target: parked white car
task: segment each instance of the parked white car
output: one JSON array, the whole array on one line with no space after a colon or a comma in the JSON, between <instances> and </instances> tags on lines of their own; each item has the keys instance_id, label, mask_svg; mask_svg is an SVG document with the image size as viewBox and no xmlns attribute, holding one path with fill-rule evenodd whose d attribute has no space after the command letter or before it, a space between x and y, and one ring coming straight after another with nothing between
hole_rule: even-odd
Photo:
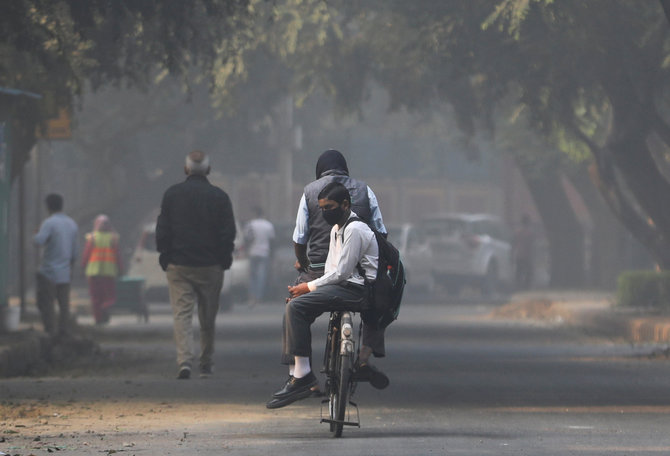
<instances>
[{"instance_id":1,"label":"parked white car","mask_svg":"<svg viewBox=\"0 0 670 456\"><path fill-rule=\"evenodd\" d=\"M435 288L435 276L433 273L433 261L431 248L427 238L420 228L413 224L407 223L402 224L387 224L388 239L399 251L405 270L407 281L407 289L413 292L426 293L432 293Z\"/></svg>"},{"instance_id":2,"label":"parked white car","mask_svg":"<svg viewBox=\"0 0 670 456\"><path fill-rule=\"evenodd\" d=\"M453 213L429 217L421 221L419 225L429 243L432 256L433 271L436 281L445 285L449 293L458 294L464 285L478 286L485 295L491 295L512 282L513 274L513 265L511 259L511 247L505 226L500 218L489 214L476 214Z\"/></svg>"},{"instance_id":3,"label":"parked white car","mask_svg":"<svg viewBox=\"0 0 670 456\"><path fill-rule=\"evenodd\" d=\"M168 299L168 285L165 273L160 266L158 260L159 254L156 250L156 223L150 223L143 227L141 236L130 260L127 275L133 277L142 277L145 281L145 291L147 299ZM225 272L220 303L221 310L227 310L231 308L234 302L246 299L250 278L249 260L244 251L241 231L238 227L235 242L235 249L231 268Z\"/></svg>"}]
</instances>

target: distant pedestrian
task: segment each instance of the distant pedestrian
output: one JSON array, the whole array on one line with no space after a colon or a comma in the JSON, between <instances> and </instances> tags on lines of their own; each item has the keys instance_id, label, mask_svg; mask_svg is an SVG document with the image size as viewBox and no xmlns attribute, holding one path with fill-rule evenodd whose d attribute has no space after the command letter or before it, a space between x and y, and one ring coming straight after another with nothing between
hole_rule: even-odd
<instances>
[{"instance_id":1,"label":"distant pedestrian","mask_svg":"<svg viewBox=\"0 0 670 456\"><path fill-rule=\"evenodd\" d=\"M533 279L534 232L531 226L531 221L528 214L522 214L521 223L520 227L515 230L513 238L512 248L512 252L515 265L516 287L520 290L531 288Z\"/></svg>"},{"instance_id":2,"label":"distant pedestrian","mask_svg":"<svg viewBox=\"0 0 670 456\"><path fill-rule=\"evenodd\" d=\"M174 333L177 351L178 379L189 379L194 361L192 318L194 308L197 304L200 329L200 347L199 367L201 376L212 375L215 331L215 319L219 309L219 300L225 271L231 267L236 232L234 215L229 197L223 190L211 184L206 177L210 171L209 157L203 151L195 150L186 156L185 172L187 176L186 181L172 186L164 193L156 229L156 241L160 265L166 272L174 321Z\"/></svg>"},{"instance_id":3,"label":"distant pedestrian","mask_svg":"<svg viewBox=\"0 0 670 456\"><path fill-rule=\"evenodd\" d=\"M116 303L116 281L122 270L122 265L119 247L119 236L112 228L109 218L105 215L98 215L94 221L93 231L86 234L86 242L82 259L82 263L89 286L89 291L94 319L96 324L108 323L110 318L109 309Z\"/></svg>"},{"instance_id":4,"label":"distant pedestrian","mask_svg":"<svg viewBox=\"0 0 670 456\"><path fill-rule=\"evenodd\" d=\"M275 232L273 224L264 218L262 209L258 206L253 209L256 217L247 223L244 230L244 238L250 262L250 272L249 303L251 307L261 301L264 297L270 260L271 258Z\"/></svg>"},{"instance_id":5,"label":"distant pedestrian","mask_svg":"<svg viewBox=\"0 0 670 456\"><path fill-rule=\"evenodd\" d=\"M53 193L46 196L45 202L49 215L43 222L33 239L34 244L43 247L41 264L36 275L36 300L45 331L53 336L66 337L70 336L70 285L72 277L72 270L77 257L77 246L78 226L74 220L62 212L64 203L62 195ZM55 319L54 299L58 302L59 314L57 325Z\"/></svg>"}]
</instances>

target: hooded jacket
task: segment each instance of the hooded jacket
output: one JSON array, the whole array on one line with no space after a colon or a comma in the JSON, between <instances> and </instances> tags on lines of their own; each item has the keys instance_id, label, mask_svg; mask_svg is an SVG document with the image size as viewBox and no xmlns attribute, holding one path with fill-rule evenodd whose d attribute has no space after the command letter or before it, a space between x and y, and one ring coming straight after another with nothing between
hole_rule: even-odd
<instances>
[{"instance_id":1,"label":"hooded jacket","mask_svg":"<svg viewBox=\"0 0 670 456\"><path fill-rule=\"evenodd\" d=\"M350 191L352 210L362 219L370 225L372 216L370 209L370 203L368 195L368 187L366 183L350 177L345 157L339 151L330 149L321 154L316 165L316 180L305 186L304 193L309 213L308 224L309 228L308 257L312 266L319 269L325 263L329 248L331 226L324 219L318 204L318 195L327 184L334 181L342 184Z\"/></svg>"}]
</instances>

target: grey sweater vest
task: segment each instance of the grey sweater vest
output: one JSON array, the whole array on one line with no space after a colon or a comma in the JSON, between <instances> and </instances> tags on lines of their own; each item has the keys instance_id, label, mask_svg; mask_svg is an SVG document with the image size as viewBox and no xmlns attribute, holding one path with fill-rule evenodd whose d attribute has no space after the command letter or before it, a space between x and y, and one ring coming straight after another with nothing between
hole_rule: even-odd
<instances>
[{"instance_id":1,"label":"grey sweater vest","mask_svg":"<svg viewBox=\"0 0 670 456\"><path fill-rule=\"evenodd\" d=\"M368 194L368 187L366 183L352 178L337 169L325 172L321 178L308 184L304 189L304 193L309 213L308 222L309 231L308 256L310 263L320 269L326 260L329 248L331 226L324 219L318 204L318 196L321 190L329 183L335 181L343 184L350 191L352 209L360 218L370 224L372 216Z\"/></svg>"}]
</instances>

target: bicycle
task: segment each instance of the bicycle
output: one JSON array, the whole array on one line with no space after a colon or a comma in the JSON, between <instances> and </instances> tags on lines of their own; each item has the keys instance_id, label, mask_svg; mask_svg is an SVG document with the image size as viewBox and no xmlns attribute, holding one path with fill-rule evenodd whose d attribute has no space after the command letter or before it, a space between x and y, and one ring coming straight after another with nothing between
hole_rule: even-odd
<instances>
[{"instance_id":1,"label":"bicycle","mask_svg":"<svg viewBox=\"0 0 670 456\"><path fill-rule=\"evenodd\" d=\"M335 438L341 437L344 425L360 427L360 418L357 405L349 399L355 391L356 381L352 377L356 352L353 332L352 317L352 311L332 311L330 315L322 373L326 375L325 392L327 398L322 400L321 417L321 423L329 423L330 431ZM350 417L346 416L347 404L356 408L356 421L351 421ZM328 418L323 417L323 404L328 404Z\"/></svg>"}]
</instances>

